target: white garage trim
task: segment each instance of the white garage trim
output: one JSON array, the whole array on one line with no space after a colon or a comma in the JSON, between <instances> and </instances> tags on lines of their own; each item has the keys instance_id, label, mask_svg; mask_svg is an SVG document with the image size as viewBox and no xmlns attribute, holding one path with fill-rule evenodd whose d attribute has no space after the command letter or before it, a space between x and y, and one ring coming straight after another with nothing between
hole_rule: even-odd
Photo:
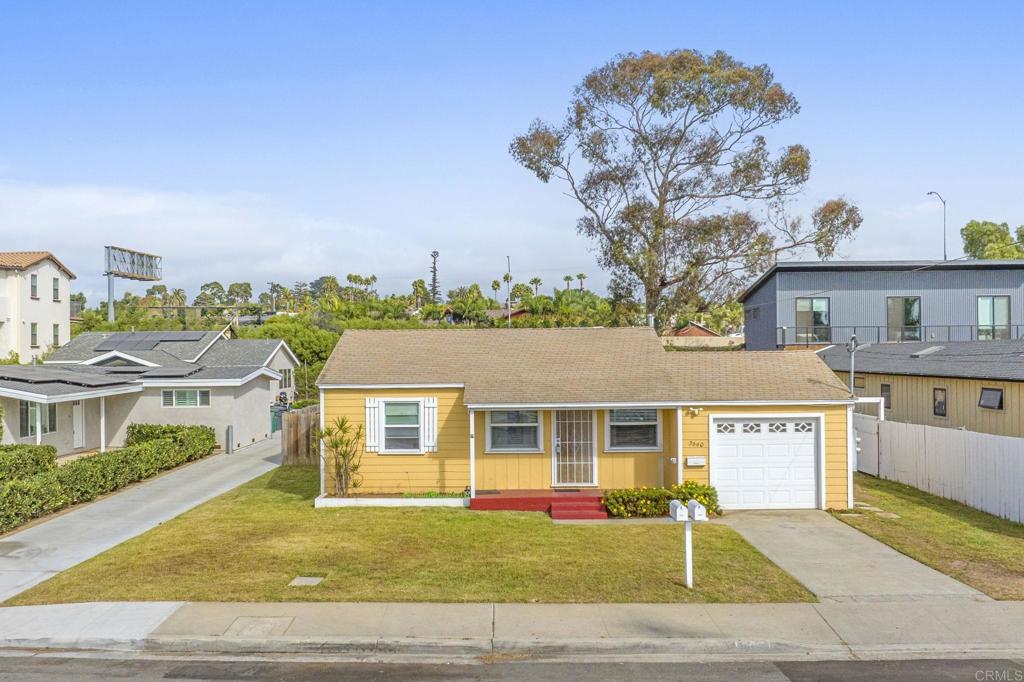
<instances>
[{"instance_id":1,"label":"white garage trim","mask_svg":"<svg viewBox=\"0 0 1024 682\"><path fill-rule=\"evenodd\" d=\"M826 506L825 465L825 413L750 413L726 414L712 414L709 419L709 446L708 453L709 483L714 486L715 466L715 453L718 437L716 426L717 421L734 420L761 420L776 419L780 420L803 419L811 419L817 422L816 427L817 467L818 471L816 496L817 508L824 510Z\"/></svg>"}]
</instances>

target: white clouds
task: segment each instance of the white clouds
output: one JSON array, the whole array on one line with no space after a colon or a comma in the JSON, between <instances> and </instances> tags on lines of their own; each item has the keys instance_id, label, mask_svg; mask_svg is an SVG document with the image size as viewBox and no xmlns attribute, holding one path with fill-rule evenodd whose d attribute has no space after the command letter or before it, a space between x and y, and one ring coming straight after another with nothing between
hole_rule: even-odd
<instances>
[{"instance_id":1,"label":"white clouds","mask_svg":"<svg viewBox=\"0 0 1024 682\"><path fill-rule=\"evenodd\" d=\"M185 288L191 298L202 282L216 279L222 282L249 281L260 291L268 280L289 284L329 273L342 277L349 272L378 275L382 292L405 291L411 279L427 276L430 250L441 249L444 288L473 281L486 282L504 270L504 254L511 254L515 272L535 271L553 286L563 273L585 271L592 277L587 283L600 287L605 279L595 266L584 241L568 229L550 230L545 239L508 239L508 235L544 232L535 226L524 229L499 221L488 230L457 224L443 232L412 229L375 229L348 223L341 219L315 216L275 204L264 197L247 193L212 194L84 185L62 187L0 181L0 250L51 250L79 275L74 288L85 293L91 305L107 295L102 274L104 245L112 244L162 255L166 286ZM141 292L147 285L118 280L117 295L126 290Z\"/></svg>"}]
</instances>

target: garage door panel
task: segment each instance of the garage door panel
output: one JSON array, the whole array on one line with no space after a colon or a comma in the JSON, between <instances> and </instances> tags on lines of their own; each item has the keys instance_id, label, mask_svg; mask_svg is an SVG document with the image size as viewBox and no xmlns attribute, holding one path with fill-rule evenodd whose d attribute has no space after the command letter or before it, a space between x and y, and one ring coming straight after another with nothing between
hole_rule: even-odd
<instances>
[{"instance_id":1,"label":"garage door panel","mask_svg":"<svg viewBox=\"0 0 1024 682\"><path fill-rule=\"evenodd\" d=\"M813 420L750 417L745 419L716 420L715 435L710 462L713 485L718 489L720 505L726 509L787 508L813 508L817 506L817 422Z\"/></svg>"}]
</instances>

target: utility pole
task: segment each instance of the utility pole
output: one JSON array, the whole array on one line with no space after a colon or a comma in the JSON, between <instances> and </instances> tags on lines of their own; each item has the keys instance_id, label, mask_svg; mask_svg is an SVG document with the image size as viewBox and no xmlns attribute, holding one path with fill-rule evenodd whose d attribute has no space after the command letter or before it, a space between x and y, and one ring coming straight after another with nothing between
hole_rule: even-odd
<instances>
[{"instance_id":1,"label":"utility pole","mask_svg":"<svg viewBox=\"0 0 1024 682\"><path fill-rule=\"evenodd\" d=\"M944 261L948 260L947 251L947 240L946 236L947 228L946 226L947 222L946 200L936 191L931 191L926 194L929 195L934 195L942 202L943 210L943 259Z\"/></svg>"},{"instance_id":2,"label":"utility pole","mask_svg":"<svg viewBox=\"0 0 1024 682\"><path fill-rule=\"evenodd\" d=\"M855 396L855 355L859 346L856 335L852 335L847 345L847 350L850 355L850 365L849 388L851 396Z\"/></svg>"},{"instance_id":3,"label":"utility pole","mask_svg":"<svg viewBox=\"0 0 1024 682\"><path fill-rule=\"evenodd\" d=\"M508 328L511 328L511 298L510 289L512 280L511 276L510 257L507 255L507 274L505 279L507 294L507 299L506 303L507 307L507 324Z\"/></svg>"}]
</instances>

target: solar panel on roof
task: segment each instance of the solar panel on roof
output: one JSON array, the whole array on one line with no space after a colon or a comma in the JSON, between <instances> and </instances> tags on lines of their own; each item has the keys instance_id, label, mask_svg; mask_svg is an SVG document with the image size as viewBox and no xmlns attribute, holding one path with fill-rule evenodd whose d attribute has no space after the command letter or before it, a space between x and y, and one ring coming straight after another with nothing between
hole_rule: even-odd
<instances>
[{"instance_id":1,"label":"solar panel on roof","mask_svg":"<svg viewBox=\"0 0 1024 682\"><path fill-rule=\"evenodd\" d=\"M154 332L141 332L119 333L108 336L93 349L99 352L139 350L153 350L157 344L167 342L193 342L204 339L205 332L197 331L158 331Z\"/></svg>"}]
</instances>

